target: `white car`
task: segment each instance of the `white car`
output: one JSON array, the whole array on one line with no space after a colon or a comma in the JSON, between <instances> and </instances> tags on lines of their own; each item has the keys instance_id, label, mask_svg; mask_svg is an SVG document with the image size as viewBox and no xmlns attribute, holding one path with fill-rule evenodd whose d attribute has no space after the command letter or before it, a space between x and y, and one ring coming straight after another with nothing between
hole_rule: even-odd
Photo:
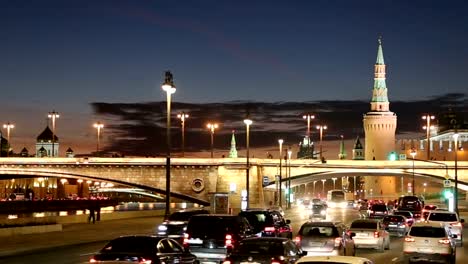
<instances>
[{"instance_id":1,"label":"white car","mask_svg":"<svg viewBox=\"0 0 468 264\"><path fill-rule=\"evenodd\" d=\"M450 235L447 226L443 223L438 223L420 222L413 225L404 240L403 249L403 263L410 263L413 261L443 261L447 263L455 264L456 248L454 239L457 235Z\"/></svg>"},{"instance_id":2,"label":"white car","mask_svg":"<svg viewBox=\"0 0 468 264\"><path fill-rule=\"evenodd\" d=\"M354 243L356 248L373 248L377 249L381 252L390 249L390 237L388 232L384 228L381 221L372 219L357 219L352 222L348 231L351 236L353 236Z\"/></svg>"},{"instance_id":3,"label":"white car","mask_svg":"<svg viewBox=\"0 0 468 264\"><path fill-rule=\"evenodd\" d=\"M318 264L323 263L344 264L372 264L374 263L370 260L365 258L360 257L348 256L304 256L294 263L297 264Z\"/></svg>"},{"instance_id":4,"label":"white car","mask_svg":"<svg viewBox=\"0 0 468 264\"><path fill-rule=\"evenodd\" d=\"M427 221L431 223L442 223L446 224L449 230L449 233L457 236L457 238L455 239L457 246L462 246L463 242L463 235L462 235L464 219L460 220L458 216L455 212L443 211L430 211L430 212L427 218Z\"/></svg>"}]
</instances>

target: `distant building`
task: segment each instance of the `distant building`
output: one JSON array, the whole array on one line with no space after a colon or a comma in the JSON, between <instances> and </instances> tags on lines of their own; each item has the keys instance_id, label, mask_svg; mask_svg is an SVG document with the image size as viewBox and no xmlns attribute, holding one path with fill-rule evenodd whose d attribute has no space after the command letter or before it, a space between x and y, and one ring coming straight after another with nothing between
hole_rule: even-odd
<instances>
[{"instance_id":1,"label":"distant building","mask_svg":"<svg viewBox=\"0 0 468 264\"><path fill-rule=\"evenodd\" d=\"M66 157L69 158L73 158L74 156L74 151L69 147L66 151Z\"/></svg>"},{"instance_id":2,"label":"distant building","mask_svg":"<svg viewBox=\"0 0 468 264\"><path fill-rule=\"evenodd\" d=\"M302 142L299 143L299 150L297 154L297 158L302 159L315 159L316 157L314 151L314 143L310 140L308 136L305 136Z\"/></svg>"},{"instance_id":3,"label":"distant building","mask_svg":"<svg viewBox=\"0 0 468 264\"><path fill-rule=\"evenodd\" d=\"M36 156L39 157L58 157L59 149L59 145L58 138L55 134L54 136L52 130L47 126L41 134L37 137L36 146ZM54 149L54 153L52 153L52 149Z\"/></svg>"},{"instance_id":4,"label":"distant building","mask_svg":"<svg viewBox=\"0 0 468 264\"><path fill-rule=\"evenodd\" d=\"M236 147L235 132L233 129L232 133L231 142L231 146L229 154L229 158L237 158L238 156L237 150Z\"/></svg>"},{"instance_id":5,"label":"distant building","mask_svg":"<svg viewBox=\"0 0 468 264\"><path fill-rule=\"evenodd\" d=\"M25 146L21 151L20 154L21 157L29 157L29 152Z\"/></svg>"},{"instance_id":6,"label":"distant building","mask_svg":"<svg viewBox=\"0 0 468 264\"><path fill-rule=\"evenodd\" d=\"M353 155L352 159L355 160L364 160L364 156L363 147L360 141L359 136L356 139L353 150L352 151Z\"/></svg>"}]
</instances>

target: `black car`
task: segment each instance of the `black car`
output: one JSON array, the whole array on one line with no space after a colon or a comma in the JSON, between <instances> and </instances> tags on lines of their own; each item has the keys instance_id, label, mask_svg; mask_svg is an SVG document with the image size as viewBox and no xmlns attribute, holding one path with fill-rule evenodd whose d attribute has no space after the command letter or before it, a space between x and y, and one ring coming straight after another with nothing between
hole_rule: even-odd
<instances>
[{"instance_id":1,"label":"black car","mask_svg":"<svg viewBox=\"0 0 468 264\"><path fill-rule=\"evenodd\" d=\"M154 264L158 263L175 264L190 264L197 263L196 256L185 250L179 243L172 239L168 238L146 235L139 236L125 236L117 238L111 241L95 255L90 259L90 263L114 263L118 262L133 263L148 263Z\"/></svg>"},{"instance_id":2,"label":"black car","mask_svg":"<svg viewBox=\"0 0 468 264\"><path fill-rule=\"evenodd\" d=\"M327 212L327 208L322 204L314 204L311 206L309 218L319 218L326 219Z\"/></svg>"},{"instance_id":3,"label":"black car","mask_svg":"<svg viewBox=\"0 0 468 264\"><path fill-rule=\"evenodd\" d=\"M199 262L220 262L224 260L229 250L237 247L241 240L253 236L252 228L247 220L243 217L224 214L209 214L207 215L195 215L190 218L188 223L186 232L184 235L184 240L183 245L195 255L196 255Z\"/></svg>"},{"instance_id":4,"label":"black car","mask_svg":"<svg viewBox=\"0 0 468 264\"><path fill-rule=\"evenodd\" d=\"M371 218L383 217L387 215L388 215L388 209L386 205L384 204L375 204L371 205L368 211L368 215L370 219Z\"/></svg>"},{"instance_id":5,"label":"black car","mask_svg":"<svg viewBox=\"0 0 468 264\"><path fill-rule=\"evenodd\" d=\"M407 222L407 218L401 215L387 215L389 216L385 216L382 220L382 224L385 229L386 230L391 234L395 234L401 237L404 236L409 229L409 225Z\"/></svg>"},{"instance_id":6,"label":"black car","mask_svg":"<svg viewBox=\"0 0 468 264\"><path fill-rule=\"evenodd\" d=\"M293 264L300 258L306 254L293 242L286 238L282 238L262 237L260 238L251 238L245 239L239 243L238 247L234 248L233 250L224 261L223 264L257 263L260 264Z\"/></svg>"},{"instance_id":7,"label":"black car","mask_svg":"<svg viewBox=\"0 0 468 264\"><path fill-rule=\"evenodd\" d=\"M185 210L172 213L167 220L166 220L158 226L157 235L160 236L165 236L170 237L176 239L180 242L182 242L184 233L185 233L187 224L189 219L194 215L203 214L209 214L209 211L204 209L196 209L192 210Z\"/></svg>"},{"instance_id":8,"label":"black car","mask_svg":"<svg viewBox=\"0 0 468 264\"><path fill-rule=\"evenodd\" d=\"M292 238L292 229L290 225L290 220L285 220L280 212L274 210L262 209L248 209L250 210L240 211L239 216L245 217L249 222L253 228L253 232L262 237L283 237Z\"/></svg>"}]
</instances>

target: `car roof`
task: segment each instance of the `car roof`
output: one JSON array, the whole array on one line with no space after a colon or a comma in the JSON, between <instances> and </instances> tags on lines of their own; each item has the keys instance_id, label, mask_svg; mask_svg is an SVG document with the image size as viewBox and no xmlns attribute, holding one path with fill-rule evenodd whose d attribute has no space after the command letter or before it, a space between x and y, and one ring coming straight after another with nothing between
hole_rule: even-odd
<instances>
[{"instance_id":1,"label":"car roof","mask_svg":"<svg viewBox=\"0 0 468 264\"><path fill-rule=\"evenodd\" d=\"M314 262L312 261L323 262L332 262L351 263L351 264L358 263L371 263L373 262L368 259L360 257L348 256L305 256L301 258L295 263Z\"/></svg>"},{"instance_id":2,"label":"car roof","mask_svg":"<svg viewBox=\"0 0 468 264\"><path fill-rule=\"evenodd\" d=\"M364 222L370 222L375 223L380 221L380 219L357 219L355 220L351 223Z\"/></svg>"},{"instance_id":3,"label":"car roof","mask_svg":"<svg viewBox=\"0 0 468 264\"><path fill-rule=\"evenodd\" d=\"M443 210L432 210L431 213L442 214L456 214L456 212L452 212Z\"/></svg>"},{"instance_id":4,"label":"car roof","mask_svg":"<svg viewBox=\"0 0 468 264\"><path fill-rule=\"evenodd\" d=\"M244 241L259 241L257 240L264 241L287 241L290 239L283 237L252 237L250 238L246 238L241 240Z\"/></svg>"},{"instance_id":5,"label":"car roof","mask_svg":"<svg viewBox=\"0 0 468 264\"><path fill-rule=\"evenodd\" d=\"M412 225L411 228L414 227L445 227L445 225L444 223L436 222L422 221L424 222L417 222Z\"/></svg>"},{"instance_id":6,"label":"car roof","mask_svg":"<svg viewBox=\"0 0 468 264\"><path fill-rule=\"evenodd\" d=\"M302 226L335 226L340 223L338 222L336 223L328 221L322 221L324 222L318 221L309 221L305 222Z\"/></svg>"}]
</instances>

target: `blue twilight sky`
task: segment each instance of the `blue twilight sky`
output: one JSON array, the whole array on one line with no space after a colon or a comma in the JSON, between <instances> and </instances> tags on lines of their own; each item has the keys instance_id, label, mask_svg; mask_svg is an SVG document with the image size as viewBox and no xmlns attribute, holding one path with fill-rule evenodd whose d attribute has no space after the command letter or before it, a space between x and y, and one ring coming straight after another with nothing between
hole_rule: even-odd
<instances>
[{"instance_id":1,"label":"blue twilight sky","mask_svg":"<svg viewBox=\"0 0 468 264\"><path fill-rule=\"evenodd\" d=\"M112 0L52 1L44 0L28 1L2 0L0 4L0 121L14 120L21 126L35 128L18 130L19 136L28 137L37 135L42 129L47 112L54 109L63 114L62 124L63 130L85 136L93 132L86 124L97 118L90 104L94 102L126 103L160 101L166 99L160 88L165 70L172 70L178 91L174 96L174 101L197 103L249 100L265 102L289 101L370 100L377 47L377 37L382 34L390 101L411 101L449 93L467 93L466 76L468 69L468 4L464 1L352 1L348 0L258 1L247 0L225 1L216 0L172 1L124 1ZM86 128L76 129L77 124L85 124Z\"/></svg>"}]
</instances>

